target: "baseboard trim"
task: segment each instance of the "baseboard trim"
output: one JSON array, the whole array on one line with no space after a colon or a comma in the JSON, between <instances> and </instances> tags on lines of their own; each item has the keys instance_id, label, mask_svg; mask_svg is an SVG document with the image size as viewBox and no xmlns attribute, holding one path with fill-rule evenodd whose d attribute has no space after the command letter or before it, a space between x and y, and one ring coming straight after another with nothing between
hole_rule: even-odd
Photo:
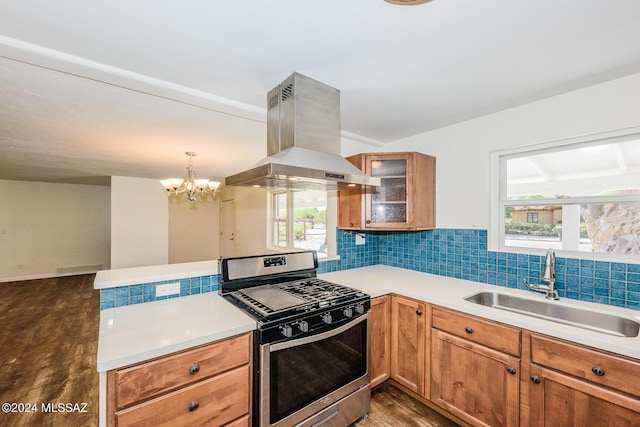
<instances>
[{"instance_id":1,"label":"baseboard trim","mask_svg":"<svg viewBox=\"0 0 640 427\"><path fill-rule=\"evenodd\" d=\"M69 276L73 276L89 274L95 274L98 270L94 271L85 271L81 272L60 274L52 273L48 273L33 275L24 276L4 277L0 277L0 283L22 281L26 281L31 280L52 278Z\"/></svg>"}]
</instances>

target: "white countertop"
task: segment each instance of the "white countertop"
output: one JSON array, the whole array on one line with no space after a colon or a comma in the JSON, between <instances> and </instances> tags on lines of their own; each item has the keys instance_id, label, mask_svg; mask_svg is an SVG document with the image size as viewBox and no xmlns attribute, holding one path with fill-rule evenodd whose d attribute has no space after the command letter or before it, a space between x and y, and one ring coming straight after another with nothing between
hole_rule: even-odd
<instances>
[{"instance_id":1,"label":"white countertop","mask_svg":"<svg viewBox=\"0 0 640 427\"><path fill-rule=\"evenodd\" d=\"M318 276L325 280L359 289L374 297L392 293L420 300L429 303L541 333L623 355L640 359L640 337L631 338L608 335L515 313L508 312L468 302L463 298L482 291L498 292L545 302L544 294L515 289L507 288L387 266L377 265L373 266L322 274ZM564 298L554 303L631 318L640 321L640 311Z\"/></svg>"},{"instance_id":2,"label":"white countertop","mask_svg":"<svg viewBox=\"0 0 640 427\"><path fill-rule=\"evenodd\" d=\"M172 264L149 266L127 268L98 271L94 281L94 288L98 289L154 282L212 275L219 273L219 264L218 260Z\"/></svg>"},{"instance_id":3,"label":"white countertop","mask_svg":"<svg viewBox=\"0 0 640 427\"><path fill-rule=\"evenodd\" d=\"M211 292L202 294L126 306L101 311L97 363L97 371L102 372L136 363L253 330L256 328L256 321L226 301L216 293Z\"/></svg>"},{"instance_id":4,"label":"white countertop","mask_svg":"<svg viewBox=\"0 0 640 427\"><path fill-rule=\"evenodd\" d=\"M215 293L211 292L203 294L108 309L101 311L97 368L101 372L136 363L256 329L256 321ZM323 279L359 289L374 297L393 293L485 318L623 355L640 359L640 337L626 338L597 333L579 328L491 308L465 301L465 297L481 291L499 292L542 301L547 301L542 294L490 285L387 266L378 265L318 275ZM606 305L578 301L564 298L554 303L627 317L640 321L640 312Z\"/></svg>"}]
</instances>

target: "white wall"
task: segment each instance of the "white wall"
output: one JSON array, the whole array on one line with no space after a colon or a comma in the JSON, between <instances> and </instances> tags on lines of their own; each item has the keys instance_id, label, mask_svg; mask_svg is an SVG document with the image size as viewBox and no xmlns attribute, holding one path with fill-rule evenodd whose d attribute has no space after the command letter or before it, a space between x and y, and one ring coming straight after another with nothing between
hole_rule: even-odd
<instances>
[{"instance_id":1,"label":"white wall","mask_svg":"<svg viewBox=\"0 0 640 427\"><path fill-rule=\"evenodd\" d=\"M210 196L198 196L197 200L193 202L188 201L185 193L169 198L169 234L168 263L177 263L210 260L220 258L219 240L220 236L220 214L219 206L220 194L216 195L215 199Z\"/></svg>"},{"instance_id":2,"label":"white wall","mask_svg":"<svg viewBox=\"0 0 640 427\"><path fill-rule=\"evenodd\" d=\"M168 264L168 221L169 213L167 196L158 180L150 179L122 177L111 177L111 269L153 265Z\"/></svg>"},{"instance_id":3,"label":"white wall","mask_svg":"<svg viewBox=\"0 0 640 427\"><path fill-rule=\"evenodd\" d=\"M224 187L222 191L221 200L234 199L235 215L234 252L233 256L246 256L267 253L267 190L261 188L239 187Z\"/></svg>"},{"instance_id":4,"label":"white wall","mask_svg":"<svg viewBox=\"0 0 640 427\"><path fill-rule=\"evenodd\" d=\"M110 266L110 187L104 186L67 184L0 180L0 281L23 280L41 277L56 277L58 268L79 267L77 272L86 271L83 266L102 265L104 269Z\"/></svg>"},{"instance_id":5,"label":"white wall","mask_svg":"<svg viewBox=\"0 0 640 427\"><path fill-rule=\"evenodd\" d=\"M437 186L436 215L438 228L474 228L487 229L489 225L489 153L493 151L541 143L559 139L602 132L640 125L640 73L546 99L397 141L385 147L385 151L417 151L437 156Z\"/></svg>"}]
</instances>

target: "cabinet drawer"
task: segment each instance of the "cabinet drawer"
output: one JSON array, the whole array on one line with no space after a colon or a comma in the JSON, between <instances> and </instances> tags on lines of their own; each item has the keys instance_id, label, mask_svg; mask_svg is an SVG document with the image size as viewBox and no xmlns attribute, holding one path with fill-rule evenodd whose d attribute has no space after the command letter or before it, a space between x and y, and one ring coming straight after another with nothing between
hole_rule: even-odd
<instances>
[{"instance_id":1,"label":"cabinet drawer","mask_svg":"<svg viewBox=\"0 0 640 427\"><path fill-rule=\"evenodd\" d=\"M245 334L218 342L208 346L181 353L132 367L116 371L115 383L118 409L123 408L135 403L201 380L250 362L250 334Z\"/></svg>"},{"instance_id":2,"label":"cabinet drawer","mask_svg":"<svg viewBox=\"0 0 640 427\"><path fill-rule=\"evenodd\" d=\"M176 426L222 425L249 413L249 393L250 369L247 365L201 382L116 413L117 427L142 426L166 427Z\"/></svg>"},{"instance_id":3,"label":"cabinet drawer","mask_svg":"<svg viewBox=\"0 0 640 427\"><path fill-rule=\"evenodd\" d=\"M572 375L608 387L640 397L640 382L636 379L640 378L640 363L635 362L574 345L538 336L531 335L531 358L533 363Z\"/></svg>"},{"instance_id":4,"label":"cabinet drawer","mask_svg":"<svg viewBox=\"0 0 640 427\"><path fill-rule=\"evenodd\" d=\"M514 328L469 316L456 312L434 307L432 322L433 327L439 329L499 351L518 357L520 356L521 331Z\"/></svg>"}]
</instances>

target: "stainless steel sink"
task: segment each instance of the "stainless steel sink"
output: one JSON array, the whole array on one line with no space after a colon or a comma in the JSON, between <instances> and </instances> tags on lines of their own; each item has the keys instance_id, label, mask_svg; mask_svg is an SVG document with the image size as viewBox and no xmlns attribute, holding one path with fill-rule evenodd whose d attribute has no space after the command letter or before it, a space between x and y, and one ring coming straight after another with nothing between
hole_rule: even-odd
<instances>
[{"instance_id":1,"label":"stainless steel sink","mask_svg":"<svg viewBox=\"0 0 640 427\"><path fill-rule=\"evenodd\" d=\"M637 337L640 330L640 323L628 318L582 309L560 305L556 302L538 301L495 292L481 292L464 298L468 301L485 306L555 322L569 325L597 332L622 337Z\"/></svg>"}]
</instances>

